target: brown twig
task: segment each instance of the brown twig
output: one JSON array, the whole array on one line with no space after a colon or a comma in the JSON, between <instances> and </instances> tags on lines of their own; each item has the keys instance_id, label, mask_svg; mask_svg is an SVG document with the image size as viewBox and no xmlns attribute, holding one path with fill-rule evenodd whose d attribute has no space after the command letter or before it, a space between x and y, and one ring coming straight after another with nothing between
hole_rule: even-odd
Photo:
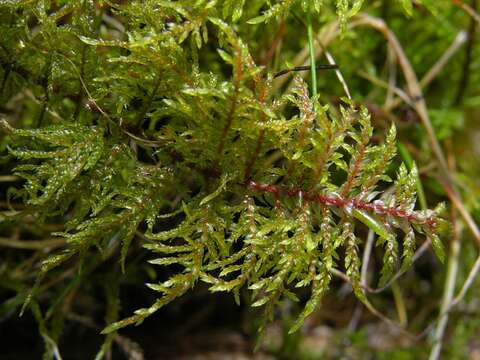
<instances>
[{"instance_id":1,"label":"brown twig","mask_svg":"<svg viewBox=\"0 0 480 360\"><path fill-rule=\"evenodd\" d=\"M269 64L274 56L274 55L276 51L280 46L282 42L283 37L285 33L286 26L285 25L285 21L286 20L282 19L279 24L279 27L273 39L272 43L267 52L262 58L259 62L260 64L265 66Z\"/></svg>"}]
</instances>

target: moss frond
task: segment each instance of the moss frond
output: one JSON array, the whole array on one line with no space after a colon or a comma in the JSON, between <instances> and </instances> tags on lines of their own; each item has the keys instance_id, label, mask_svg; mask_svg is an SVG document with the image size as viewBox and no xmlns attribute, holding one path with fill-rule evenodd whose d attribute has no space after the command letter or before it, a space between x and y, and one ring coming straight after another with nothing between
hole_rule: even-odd
<instances>
[{"instance_id":1,"label":"moss frond","mask_svg":"<svg viewBox=\"0 0 480 360\"><path fill-rule=\"evenodd\" d=\"M21 123L2 121L1 126L8 135L9 154L19 162L13 172L25 181L19 193L27 207L29 214L45 221L57 216L64 220L64 227L53 234L66 239L66 248L49 254L41 263L37 284L30 299L34 299L44 278L57 268L70 266L74 259L81 263L97 250L105 259L116 254L124 270L135 237L148 253L150 265L172 268L171 276L147 284L158 295L153 305L136 311L132 317L118 321L112 288L107 298L114 305L105 334L128 325L139 323L201 282L208 284L212 292L232 292L238 302L241 289L250 290L252 306L265 308L265 321L272 318L277 304L285 298L296 301L295 289L306 288L311 292L291 331L297 331L308 316L317 308L330 285L332 268L344 268L358 299L366 301L360 282L361 252L365 227L376 232L384 252L380 283L385 284L400 267L404 270L410 267L418 235L429 237L439 258L444 257L438 230L442 221L434 210L415 210L417 169L400 166L395 180L389 176L396 149L396 127L392 124L386 134L375 130L367 109L345 99L339 107L322 103L310 95L305 80L296 76L291 89L281 94L273 93L272 76L254 59L248 37L243 37L237 25L248 18L254 32L266 23L303 9L298 1L201 1L132 1L119 6L105 2L58 2L31 1L9 2L9 10L21 46L8 35L0 54L15 58L11 68L17 80L11 87L33 87L35 101L26 102L32 109ZM334 1L342 25L361 8L363 1ZM39 28L24 26L27 17L35 17ZM324 5L316 0L310 10L319 11ZM112 20L110 13L125 20L121 25Z\"/></svg>"}]
</instances>

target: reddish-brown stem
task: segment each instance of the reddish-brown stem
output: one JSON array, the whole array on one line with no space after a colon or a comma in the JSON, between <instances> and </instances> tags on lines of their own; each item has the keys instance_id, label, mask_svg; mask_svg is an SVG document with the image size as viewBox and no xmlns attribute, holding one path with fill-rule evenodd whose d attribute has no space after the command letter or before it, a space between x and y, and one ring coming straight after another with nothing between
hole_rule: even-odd
<instances>
[{"instance_id":1,"label":"reddish-brown stem","mask_svg":"<svg viewBox=\"0 0 480 360\"><path fill-rule=\"evenodd\" d=\"M265 55L260 61L261 66L262 65L267 65L269 64L282 40L285 32L285 21L281 19L277 33L275 35L271 45L269 49Z\"/></svg>"},{"instance_id":2,"label":"reddish-brown stem","mask_svg":"<svg viewBox=\"0 0 480 360\"><path fill-rule=\"evenodd\" d=\"M331 155L334 150L333 144L334 142L334 132L332 128L332 124L328 121L324 123L324 130L327 136L325 147L324 151L320 152L317 156L316 162L317 166L315 170L314 183L318 183L320 178L322 177L324 170L325 172L327 162ZM338 135L343 133L346 129L336 129L339 131L335 131Z\"/></svg>"},{"instance_id":3,"label":"reddish-brown stem","mask_svg":"<svg viewBox=\"0 0 480 360\"><path fill-rule=\"evenodd\" d=\"M348 177L344 187L343 186L342 193L342 197L346 197L350 191L354 183L355 178L359 172L360 170L360 165L364 158L365 152L365 144L361 144L359 150L352 167L348 174Z\"/></svg>"},{"instance_id":4,"label":"reddish-brown stem","mask_svg":"<svg viewBox=\"0 0 480 360\"><path fill-rule=\"evenodd\" d=\"M436 215L424 216L420 215L418 212L408 211L400 207L386 206L379 202L368 202L355 198L350 198L335 194L323 194L313 191L304 191L300 189L292 188L269 184L262 184L250 180L245 184L249 189L255 192L260 192L272 194L276 198L283 196L291 198L301 197L306 202L311 202L329 206L334 206L338 208L362 210L370 212L380 216L389 216L404 219L411 223L419 223L424 224L430 228L435 228L437 223Z\"/></svg>"}]
</instances>

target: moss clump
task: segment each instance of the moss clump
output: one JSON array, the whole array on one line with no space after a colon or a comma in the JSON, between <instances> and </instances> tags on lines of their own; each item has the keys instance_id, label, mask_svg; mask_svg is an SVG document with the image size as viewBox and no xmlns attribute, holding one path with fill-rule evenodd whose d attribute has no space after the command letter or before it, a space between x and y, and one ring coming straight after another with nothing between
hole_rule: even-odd
<instances>
[{"instance_id":1,"label":"moss clump","mask_svg":"<svg viewBox=\"0 0 480 360\"><path fill-rule=\"evenodd\" d=\"M403 164L396 171L389 168L396 149L396 126L375 133L368 110L348 99L337 100L337 107L321 96L311 96L304 80L296 75L289 89L274 84L275 67L266 68L276 50L266 50L262 61L257 60L265 43L264 29L274 29L279 22L289 26L305 14L321 14L336 21L335 10L345 31L348 19L358 13L363 1L336 1L334 5L315 1L309 7L306 1L199 1L140 1L124 2L90 1L17 1L0 3L2 102L9 110L14 104L19 108L2 117L3 147L8 149L7 163L15 164L12 172L25 181L10 194L25 205L25 210L1 219L11 224L27 218L46 224L58 224L51 234L64 240L59 249L47 249L35 262L39 264L33 291L28 281L18 290L19 298L37 314L43 336L57 341L61 331L62 314L49 330L37 304L44 294L51 294L51 280L71 270L79 274L48 311L51 317L83 278L109 258L117 258L123 270L129 264L132 244L147 256L142 262L171 268L168 276L147 285L159 294L155 303L118 322L118 305L108 314L107 334L129 324L138 323L203 281L213 292L229 291L240 301L240 289L250 289L252 305L265 307L264 321L272 318L275 307L284 297L297 302L296 288L308 288L311 294L291 330L295 332L317 307L330 284L334 267L344 268L358 298L368 304L360 280L361 259L358 250L364 241L366 228L374 231L384 255L379 283L386 284L397 270L410 267L418 233L431 239L437 255L443 260L438 211L415 209L418 174L415 165L409 172ZM298 49L298 43L291 42L284 53L288 56ZM115 304L115 290L107 296L111 304ZM108 336L102 355L112 340ZM49 352L56 350L47 340ZM402 1L411 13L410 2Z\"/></svg>"}]
</instances>

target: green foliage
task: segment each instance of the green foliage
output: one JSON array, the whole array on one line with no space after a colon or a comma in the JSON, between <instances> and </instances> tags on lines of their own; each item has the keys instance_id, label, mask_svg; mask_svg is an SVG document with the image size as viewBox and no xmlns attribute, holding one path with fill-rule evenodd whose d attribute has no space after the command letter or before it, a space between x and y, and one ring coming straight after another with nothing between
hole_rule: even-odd
<instances>
[{"instance_id":1,"label":"green foliage","mask_svg":"<svg viewBox=\"0 0 480 360\"><path fill-rule=\"evenodd\" d=\"M118 322L117 284L105 289L108 307L106 334L143 320L202 282L213 292L231 292L239 303L242 289L249 290L252 307L264 307L262 330L282 300L298 301L299 289L306 289L310 294L290 331L297 331L307 317L318 308L331 283L333 269L344 269L358 300L367 302L360 279L361 251L367 229L375 232L383 259L378 278L381 287L399 270L409 270L418 239L429 238L440 261L445 257L440 239L443 222L438 210L415 209L419 177L417 167L400 165L396 171L390 168L396 153L396 126L389 123L386 134L375 129L367 109L343 98L338 107L310 96L306 82L297 76L289 90L275 93L272 74L256 61L261 42L253 37L279 18L290 22L290 13L336 11L342 28L364 5L362 0L326 2L318 1L152 1L116 3L104 1L2 1L0 7L2 37L0 52L3 79L1 98L6 104L16 93L24 93L16 116L1 116L2 146L7 148L14 174L25 181L12 194L26 205L25 211L14 215L9 222L31 216L43 223L60 219L61 227L51 233L65 240L63 248L46 253L39 264L35 286L26 301L38 319L43 337L49 336L37 304L46 279L70 267L81 273L90 262L116 257L125 272L133 248L148 254L148 264L169 269L146 285L158 294L155 303ZM110 334L98 357L104 356L113 341ZM400 1L408 14L412 14L411 1ZM445 126L446 136L455 129Z\"/></svg>"}]
</instances>

